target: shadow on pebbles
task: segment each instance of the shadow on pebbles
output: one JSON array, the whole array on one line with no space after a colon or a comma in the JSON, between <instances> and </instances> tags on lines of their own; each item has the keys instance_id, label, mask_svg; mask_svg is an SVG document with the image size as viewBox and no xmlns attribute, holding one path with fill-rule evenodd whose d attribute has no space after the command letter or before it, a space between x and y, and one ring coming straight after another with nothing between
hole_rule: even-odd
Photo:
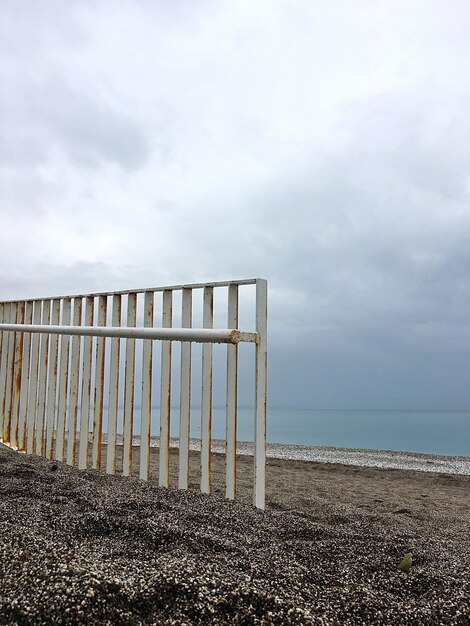
<instances>
[{"instance_id":1,"label":"shadow on pebbles","mask_svg":"<svg viewBox=\"0 0 470 626\"><path fill-rule=\"evenodd\" d=\"M429 518L410 525L409 513L365 512L350 504L322 498L306 507L288 509L273 499L264 514L243 502L229 503L217 495L208 497L193 491L163 490L134 478L115 478L90 470L80 472L67 466L16 453L0 445L0 624L332 624L345 626L349 624L470 624L468 536L458 523L452 531ZM416 555L410 574L399 571L397 565L408 550Z\"/></svg>"}]
</instances>

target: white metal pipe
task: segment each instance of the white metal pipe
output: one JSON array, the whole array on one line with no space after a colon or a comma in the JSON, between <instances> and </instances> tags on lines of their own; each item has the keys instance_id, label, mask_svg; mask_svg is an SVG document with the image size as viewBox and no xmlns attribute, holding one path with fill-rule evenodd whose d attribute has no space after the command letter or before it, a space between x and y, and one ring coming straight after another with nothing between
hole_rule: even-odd
<instances>
[{"instance_id":1,"label":"white metal pipe","mask_svg":"<svg viewBox=\"0 0 470 626\"><path fill-rule=\"evenodd\" d=\"M242 342L257 343L257 333L241 331L236 329L182 328L109 327L79 326L36 325L24 324L13 324L0 324L0 331L26 332L65 335L72 335L102 337L113 337L135 339L147 339L203 343L219 343L236 344Z\"/></svg>"}]
</instances>

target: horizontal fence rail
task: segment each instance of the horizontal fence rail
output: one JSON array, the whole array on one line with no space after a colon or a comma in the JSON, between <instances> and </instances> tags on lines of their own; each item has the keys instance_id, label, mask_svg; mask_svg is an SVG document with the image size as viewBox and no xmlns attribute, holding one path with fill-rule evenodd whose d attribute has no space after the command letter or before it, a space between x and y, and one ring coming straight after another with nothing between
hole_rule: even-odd
<instances>
[{"instance_id":1,"label":"horizontal fence rail","mask_svg":"<svg viewBox=\"0 0 470 626\"><path fill-rule=\"evenodd\" d=\"M73 335L99 337L111 337L124 338L162 340L203 343L229 343L234 344L242 342L257 342L257 334L253 332L245 332L235 329L208 329L204 328L198 329L148 328L73 326L68 327L53 325L9 324L0 323L0 331L7 331L61 335Z\"/></svg>"},{"instance_id":2,"label":"horizontal fence rail","mask_svg":"<svg viewBox=\"0 0 470 626\"><path fill-rule=\"evenodd\" d=\"M89 466L115 475L118 437L122 440L122 475L132 474L136 435L139 443L139 477L150 480L150 454L152 425L156 427L151 400L159 397L159 446L158 483L167 488L170 480L170 430L173 341L181 344L179 370L179 421L178 488L187 489L189 485L190 428L195 413L192 405L193 343L202 343L200 403L200 488L203 493L211 493L211 457L213 382L213 344L226 344L225 406L226 424L225 495L229 500L236 497L236 451L238 380L238 346L242 343L255 344L254 451L253 504L263 510L265 503L267 283L262 279L204 283L122 291L0 302L0 442L15 449L85 468ZM242 287L254 286L254 331L239 330L239 294ZM214 294L226 290L226 328L214 328ZM200 326L195 326L195 304L201 304ZM181 292L179 315L174 309L176 292ZM135 433L134 420L139 409L140 433ZM157 363L154 347L156 341L160 342L160 359ZM106 459L101 459L104 433L106 437ZM159 369L159 387L154 383ZM203 301L194 298L198 291ZM176 318L181 326L173 326Z\"/></svg>"}]
</instances>

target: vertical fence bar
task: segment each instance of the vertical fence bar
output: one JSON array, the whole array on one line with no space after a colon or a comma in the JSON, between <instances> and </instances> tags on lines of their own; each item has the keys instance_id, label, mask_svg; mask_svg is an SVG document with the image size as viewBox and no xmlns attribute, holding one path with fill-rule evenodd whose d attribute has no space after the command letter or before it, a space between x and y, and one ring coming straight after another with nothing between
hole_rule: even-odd
<instances>
[{"instance_id":1,"label":"vertical fence bar","mask_svg":"<svg viewBox=\"0 0 470 626\"><path fill-rule=\"evenodd\" d=\"M161 356L161 389L160 412L160 435L159 466L159 485L163 487L168 487L169 481L169 450L170 428L171 375L171 352L172 350L170 341L162 341ZM162 328L170 328L172 325L172 290L163 290L162 313Z\"/></svg>"},{"instance_id":2,"label":"vertical fence bar","mask_svg":"<svg viewBox=\"0 0 470 626\"><path fill-rule=\"evenodd\" d=\"M80 420L79 453L79 469L85 469L87 466L88 446L90 413L91 388L92 362L92 350L93 344L92 337L85 336L83 344L82 392L81 396ZM86 297L85 318L85 326L92 326L94 319L94 298L90 296Z\"/></svg>"},{"instance_id":3,"label":"vertical fence bar","mask_svg":"<svg viewBox=\"0 0 470 626\"><path fill-rule=\"evenodd\" d=\"M8 332L8 346L6 380L6 384L4 392L3 411L3 441L9 444L11 436L11 415L12 393L13 376L15 349L15 332ZM16 322L17 303L12 303L10 309L10 316L9 320L12 325Z\"/></svg>"},{"instance_id":4,"label":"vertical fence bar","mask_svg":"<svg viewBox=\"0 0 470 626\"><path fill-rule=\"evenodd\" d=\"M11 447L18 450L19 419L21 391L21 384L23 368L23 353L24 333L18 331L15 335L15 344L14 365L12 387L12 405L11 428ZM25 322L25 302L18 302L17 309L16 323L20 324Z\"/></svg>"},{"instance_id":5,"label":"vertical fence bar","mask_svg":"<svg viewBox=\"0 0 470 626\"><path fill-rule=\"evenodd\" d=\"M47 332L40 335L40 348L39 371L38 398L36 416L36 442L35 453L39 455L44 455L44 439L45 423L46 401L47 379L47 366L48 356L49 336ZM43 303L41 324L46 325L50 324L51 300L44 300Z\"/></svg>"},{"instance_id":6,"label":"vertical fence bar","mask_svg":"<svg viewBox=\"0 0 470 626\"><path fill-rule=\"evenodd\" d=\"M12 402L11 425L11 447L18 450L18 427L21 389L23 348L24 333L18 331L15 335L14 360L14 364L12 386ZM25 302L18 302L17 309L16 323L20 324L24 323L25 313Z\"/></svg>"},{"instance_id":7,"label":"vertical fence bar","mask_svg":"<svg viewBox=\"0 0 470 626\"><path fill-rule=\"evenodd\" d=\"M140 464L140 478L147 481L149 477L150 453L150 435L151 413L152 383L152 364L153 340L143 340L142 373L141 423L141 441ZM146 292L144 299L144 327L153 327L154 307L154 292Z\"/></svg>"},{"instance_id":8,"label":"vertical fence bar","mask_svg":"<svg viewBox=\"0 0 470 626\"><path fill-rule=\"evenodd\" d=\"M35 432L37 405L37 398L39 371L40 334L34 333L31 339L31 354L30 377L28 399L27 416L26 420L27 440L26 451L29 455L34 453ZM35 300L33 304L33 324L37 325L41 323L42 300Z\"/></svg>"},{"instance_id":9,"label":"vertical fence bar","mask_svg":"<svg viewBox=\"0 0 470 626\"><path fill-rule=\"evenodd\" d=\"M0 357L0 441L3 441L3 402L6 379L6 367L7 345L8 341L7 340L8 334L1 330L0 335L1 356ZM0 310L0 319L4 322L9 322L9 310L8 308L10 305L6 303L1 303ZM8 317L5 317L7 313Z\"/></svg>"},{"instance_id":10,"label":"vertical fence bar","mask_svg":"<svg viewBox=\"0 0 470 626\"><path fill-rule=\"evenodd\" d=\"M59 339L58 335L51 334L49 344L49 362L47 400L46 425L46 458L52 459L53 455L53 444L55 424L56 401L57 393L57 378L58 356L58 347ZM58 325L60 317L60 308L61 302L59 298L52 301L51 324Z\"/></svg>"},{"instance_id":11,"label":"vertical fence bar","mask_svg":"<svg viewBox=\"0 0 470 626\"><path fill-rule=\"evenodd\" d=\"M22 370L20 396L18 424L18 449L24 451L26 447L26 429L27 417L28 391L30 379L30 362L31 340L31 333L24 333L23 340ZM32 300L25 303L25 324L32 324L33 303Z\"/></svg>"},{"instance_id":12,"label":"vertical fence bar","mask_svg":"<svg viewBox=\"0 0 470 626\"><path fill-rule=\"evenodd\" d=\"M58 393L58 403L57 426L55 448L55 459L62 462L64 457L64 446L67 400L69 362L70 340L69 336L63 335L60 339L60 363ZM61 326L69 326L71 322L71 298L64 298L62 301L62 311Z\"/></svg>"},{"instance_id":13,"label":"vertical fence bar","mask_svg":"<svg viewBox=\"0 0 470 626\"><path fill-rule=\"evenodd\" d=\"M3 441L3 401L5 384L6 372L7 334L4 331L0 331L0 345L1 349L0 358L0 441ZM5 303L1 303L0 308L0 318L3 323L9 321L9 318L5 319L6 310L9 305Z\"/></svg>"},{"instance_id":14,"label":"vertical fence bar","mask_svg":"<svg viewBox=\"0 0 470 626\"><path fill-rule=\"evenodd\" d=\"M76 450L76 432L78 412L79 383L80 375L80 356L81 340L80 336L76 335L72 337L71 348L70 383L70 391L68 415L67 454L67 464L72 466L75 464ZM75 297L73 305L73 326L79 326L82 322L82 297Z\"/></svg>"},{"instance_id":15,"label":"vertical fence bar","mask_svg":"<svg viewBox=\"0 0 470 626\"><path fill-rule=\"evenodd\" d=\"M98 338L96 342L95 381L94 410L93 432L92 455L92 467L98 470L101 466L101 453L102 433L103 411L104 385L105 354L106 342L106 338ZM98 299L98 326L106 326L107 304L107 296L100 296Z\"/></svg>"},{"instance_id":16,"label":"vertical fence bar","mask_svg":"<svg viewBox=\"0 0 470 626\"><path fill-rule=\"evenodd\" d=\"M5 399L8 371L8 369L9 332L2 331L2 352L0 368L1 369L0 386L0 437L2 441L4 440L5 414L4 410L5 404ZM3 309L3 318L6 324L10 322L11 303L5 303Z\"/></svg>"},{"instance_id":17,"label":"vertical fence bar","mask_svg":"<svg viewBox=\"0 0 470 626\"><path fill-rule=\"evenodd\" d=\"M2 361L1 357L3 344L3 340L4 332L0 330L0 399L1 397L1 388L2 386L1 379L3 376L3 371L1 367L1 363ZM4 312L6 304L2 302L0 302L0 319L1 323L4 323ZM1 438L1 431L0 433L0 440Z\"/></svg>"},{"instance_id":18,"label":"vertical fence bar","mask_svg":"<svg viewBox=\"0 0 470 626\"><path fill-rule=\"evenodd\" d=\"M22 355L23 333L19 332L15 332L14 341L14 345L11 400L10 431L10 444L12 448L17 449L18 424L19 412L19 405L21 385ZM25 307L24 301L17 304L16 321L19 324L24 323Z\"/></svg>"},{"instance_id":19,"label":"vertical fence bar","mask_svg":"<svg viewBox=\"0 0 470 626\"><path fill-rule=\"evenodd\" d=\"M119 366L120 356L120 338L113 338L111 341L110 366L109 389L108 412L107 458L107 463L106 470L108 474L115 474L116 467L116 433L118 409ZM121 326L121 304L122 300L121 295L117 294L113 296L112 311L112 327Z\"/></svg>"},{"instance_id":20,"label":"vertical fence bar","mask_svg":"<svg viewBox=\"0 0 470 626\"><path fill-rule=\"evenodd\" d=\"M191 342L181 342L181 366L180 389L180 426L179 449L179 489L187 489L189 480L189 454L190 432L190 409L191 387ZM182 328L190 328L192 324L192 289L183 289L182 296Z\"/></svg>"},{"instance_id":21,"label":"vertical fence bar","mask_svg":"<svg viewBox=\"0 0 470 626\"><path fill-rule=\"evenodd\" d=\"M133 425L134 403L135 362L135 339L126 339L126 354L125 377L124 400L123 441L123 476L129 476L132 471L132 447ZM127 327L133 327L136 325L136 313L137 293L132 293L128 295L127 312Z\"/></svg>"},{"instance_id":22,"label":"vertical fence bar","mask_svg":"<svg viewBox=\"0 0 470 626\"><path fill-rule=\"evenodd\" d=\"M256 328L258 336L256 347L256 371L255 394L255 432L254 477L255 481L254 490L254 506L264 510L265 503L266 425L267 379L267 282L263 279L256 279Z\"/></svg>"},{"instance_id":23,"label":"vertical fence bar","mask_svg":"<svg viewBox=\"0 0 470 626\"><path fill-rule=\"evenodd\" d=\"M202 385L201 408L201 491L204 493L210 493L211 489L211 437L212 415L212 344L208 343L204 343L202 349ZM204 287L203 316L203 328L213 328L213 287Z\"/></svg>"},{"instance_id":24,"label":"vertical fence bar","mask_svg":"<svg viewBox=\"0 0 470 626\"><path fill-rule=\"evenodd\" d=\"M238 348L237 344L233 345L227 344L227 372L226 395L226 497L229 499L235 499L236 491L236 438L237 416L237 391L238 359ZM238 285L230 284L228 288L228 305L227 328L232 329L238 328Z\"/></svg>"}]
</instances>

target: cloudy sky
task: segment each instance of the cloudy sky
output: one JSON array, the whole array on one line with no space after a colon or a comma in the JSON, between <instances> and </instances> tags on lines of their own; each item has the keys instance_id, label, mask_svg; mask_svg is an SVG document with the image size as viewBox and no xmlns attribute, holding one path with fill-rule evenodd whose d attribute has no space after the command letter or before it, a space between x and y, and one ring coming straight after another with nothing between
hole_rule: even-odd
<instances>
[{"instance_id":1,"label":"cloudy sky","mask_svg":"<svg viewBox=\"0 0 470 626\"><path fill-rule=\"evenodd\" d=\"M258 276L268 278L270 291L270 404L337 408L470 409L470 4L465 0L249 1L39 1L2 0L0 11L0 298L12 298Z\"/></svg>"}]
</instances>

